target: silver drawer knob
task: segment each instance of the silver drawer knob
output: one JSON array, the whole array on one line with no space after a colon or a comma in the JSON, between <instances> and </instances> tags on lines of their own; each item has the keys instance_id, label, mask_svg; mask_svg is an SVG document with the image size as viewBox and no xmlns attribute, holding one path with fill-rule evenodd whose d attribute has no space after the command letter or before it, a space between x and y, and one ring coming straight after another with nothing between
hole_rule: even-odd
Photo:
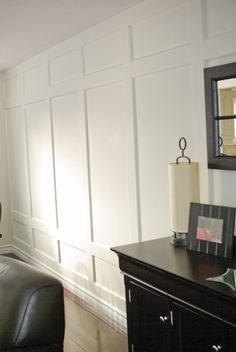
<instances>
[{"instance_id":1,"label":"silver drawer knob","mask_svg":"<svg viewBox=\"0 0 236 352\"><path fill-rule=\"evenodd\" d=\"M212 346L212 351L213 351L217 352L221 350L223 348L219 345L217 346L215 345Z\"/></svg>"},{"instance_id":2,"label":"silver drawer knob","mask_svg":"<svg viewBox=\"0 0 236 352\"><path fill-rule=\"evenodd\" d=\"M168 320L168 317L166 316L160 316L160 322L164 323L164 322Z\"/></svg>"}]
</instances>

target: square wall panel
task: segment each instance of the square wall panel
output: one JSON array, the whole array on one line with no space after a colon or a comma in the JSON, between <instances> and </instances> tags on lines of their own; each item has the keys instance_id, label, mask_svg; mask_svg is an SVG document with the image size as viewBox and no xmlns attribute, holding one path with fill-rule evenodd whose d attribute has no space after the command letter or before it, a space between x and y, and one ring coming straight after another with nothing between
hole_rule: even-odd
<instances>
[{"instance_id":1,"label":"square wall panel","mask_svg":"<svg viewBox=\"0 0 236 352\"><path fill-rule=\"evenodd\" d=\"M106 262L101 259L97 258L94 257L95 277L95 283L106 291L108 291L115 295L122 297L124 297L124 288L123 277L120 272L119 268Z\"/></svg>"},{"instance_id":2,"label":"square wall panel","mask_svg":"<svg viewBox=\"0 0 236 352\"><path fill-rule=\"evenodd\" d=\"M71 51L65 52L53 58L49 61L49 69L50 85L53 85L72 79L81 75L81 56L78 50L71 50Z\"/></svg>"},{"instance_id":3,"label":"square wall panel","mask_svg":"<svg viewBox=\"0 0 236 352\"><path fill-rule=\"evenodd\" d=\"M24 72L24 86L25 94L30 94L39 91L43 89L46 89L47 85L47 72L46 67L42 64L34 67Z\"/></svg>"},{"instance_id":4,"label":"square wall panel","mask_svg":"<svg viewBox=\"0 0 236 352\"><path fill-rule=\"evenodd\" d=\"M116 32L112 34L96 40L83 46L83 52L84 62L85 74L87 74L99 71L113 67L122 64L123 41L122 32Z\"/></svg>"},{"instance_id":5,"label":"square wall panel","mask_svg":"<svg viewBox=\"0 0 236 352\"><path fill-rule=\"evenodd\" d=\"M88 269L88 254L85 252L76 248L61 242L60 243L60 260L61 264L69 270L86 279L88 279L89 274Z\"/></svg>"},{"instance_id":6,"label":"square wall panel","mask_svg":"<svg viewBox=\"0 0 236 352\"><path fill-rule=\"evenodd\" d=\"M51 260L53 261L58 260L59 251L58 242L56 239L49 235L36 229L33 229L33 245L34 249L42 255L47 257Z\"/></svg>"}]
</instances>

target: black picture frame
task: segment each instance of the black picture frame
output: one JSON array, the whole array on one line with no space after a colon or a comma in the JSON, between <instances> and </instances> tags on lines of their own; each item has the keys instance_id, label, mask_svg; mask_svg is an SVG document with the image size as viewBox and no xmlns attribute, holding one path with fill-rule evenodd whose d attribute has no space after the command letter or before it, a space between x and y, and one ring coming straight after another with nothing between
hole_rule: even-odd
<instances>
[{"instance_id":1,"label":"black picture frame","mask_svg":"<svg viewBox=\"0 0 236 352\"><path fill-rule=\"evenodd\" d=\"M220 206L198 203L190 203L189 221L188 226L187 244L186 248L190 250L222 257L227 258L232 258L233 250L233 242L235 218L235 208L232 207Z\"/></svg>"}]
</instances>

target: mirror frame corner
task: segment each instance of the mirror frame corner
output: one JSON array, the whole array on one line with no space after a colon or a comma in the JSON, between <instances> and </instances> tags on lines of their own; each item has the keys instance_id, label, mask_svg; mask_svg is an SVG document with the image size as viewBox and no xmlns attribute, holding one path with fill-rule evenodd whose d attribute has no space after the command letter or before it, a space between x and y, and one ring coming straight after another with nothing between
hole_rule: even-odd
<instances>
[{"instance_id":1,"label":"mirror frame corner","mask_svg":"<svg viewBox=\"0 0 236 352\"><path fill-rule=\"evenodd\" d=\"M236 170L236 156L220 156L219 139L219 123L215 119L215 111L218 111L217 82L224 79L235 78L236 76L236 62L232 63L211 67L204 68L204 75L205 97L206 121L207 142L208 164L209 169Z\"/></svg>"}]
</instances>

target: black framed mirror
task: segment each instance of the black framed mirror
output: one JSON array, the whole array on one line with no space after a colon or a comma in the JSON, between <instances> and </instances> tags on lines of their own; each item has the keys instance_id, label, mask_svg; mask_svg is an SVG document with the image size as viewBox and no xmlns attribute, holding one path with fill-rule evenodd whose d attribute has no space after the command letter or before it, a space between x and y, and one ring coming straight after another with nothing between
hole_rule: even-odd
<instances>
[{"instance_id":1,"label":"black framed mirror","mask_svg":"<svg viewBox=\"0 0 236 352\"><path fill-rule=\"evenodd\" d=\"M208 157L208 168L215 169L236 170L236 63L227 64L204 69L205 94L206 116L207 141Z\"/></svg>"}]
</instances>

